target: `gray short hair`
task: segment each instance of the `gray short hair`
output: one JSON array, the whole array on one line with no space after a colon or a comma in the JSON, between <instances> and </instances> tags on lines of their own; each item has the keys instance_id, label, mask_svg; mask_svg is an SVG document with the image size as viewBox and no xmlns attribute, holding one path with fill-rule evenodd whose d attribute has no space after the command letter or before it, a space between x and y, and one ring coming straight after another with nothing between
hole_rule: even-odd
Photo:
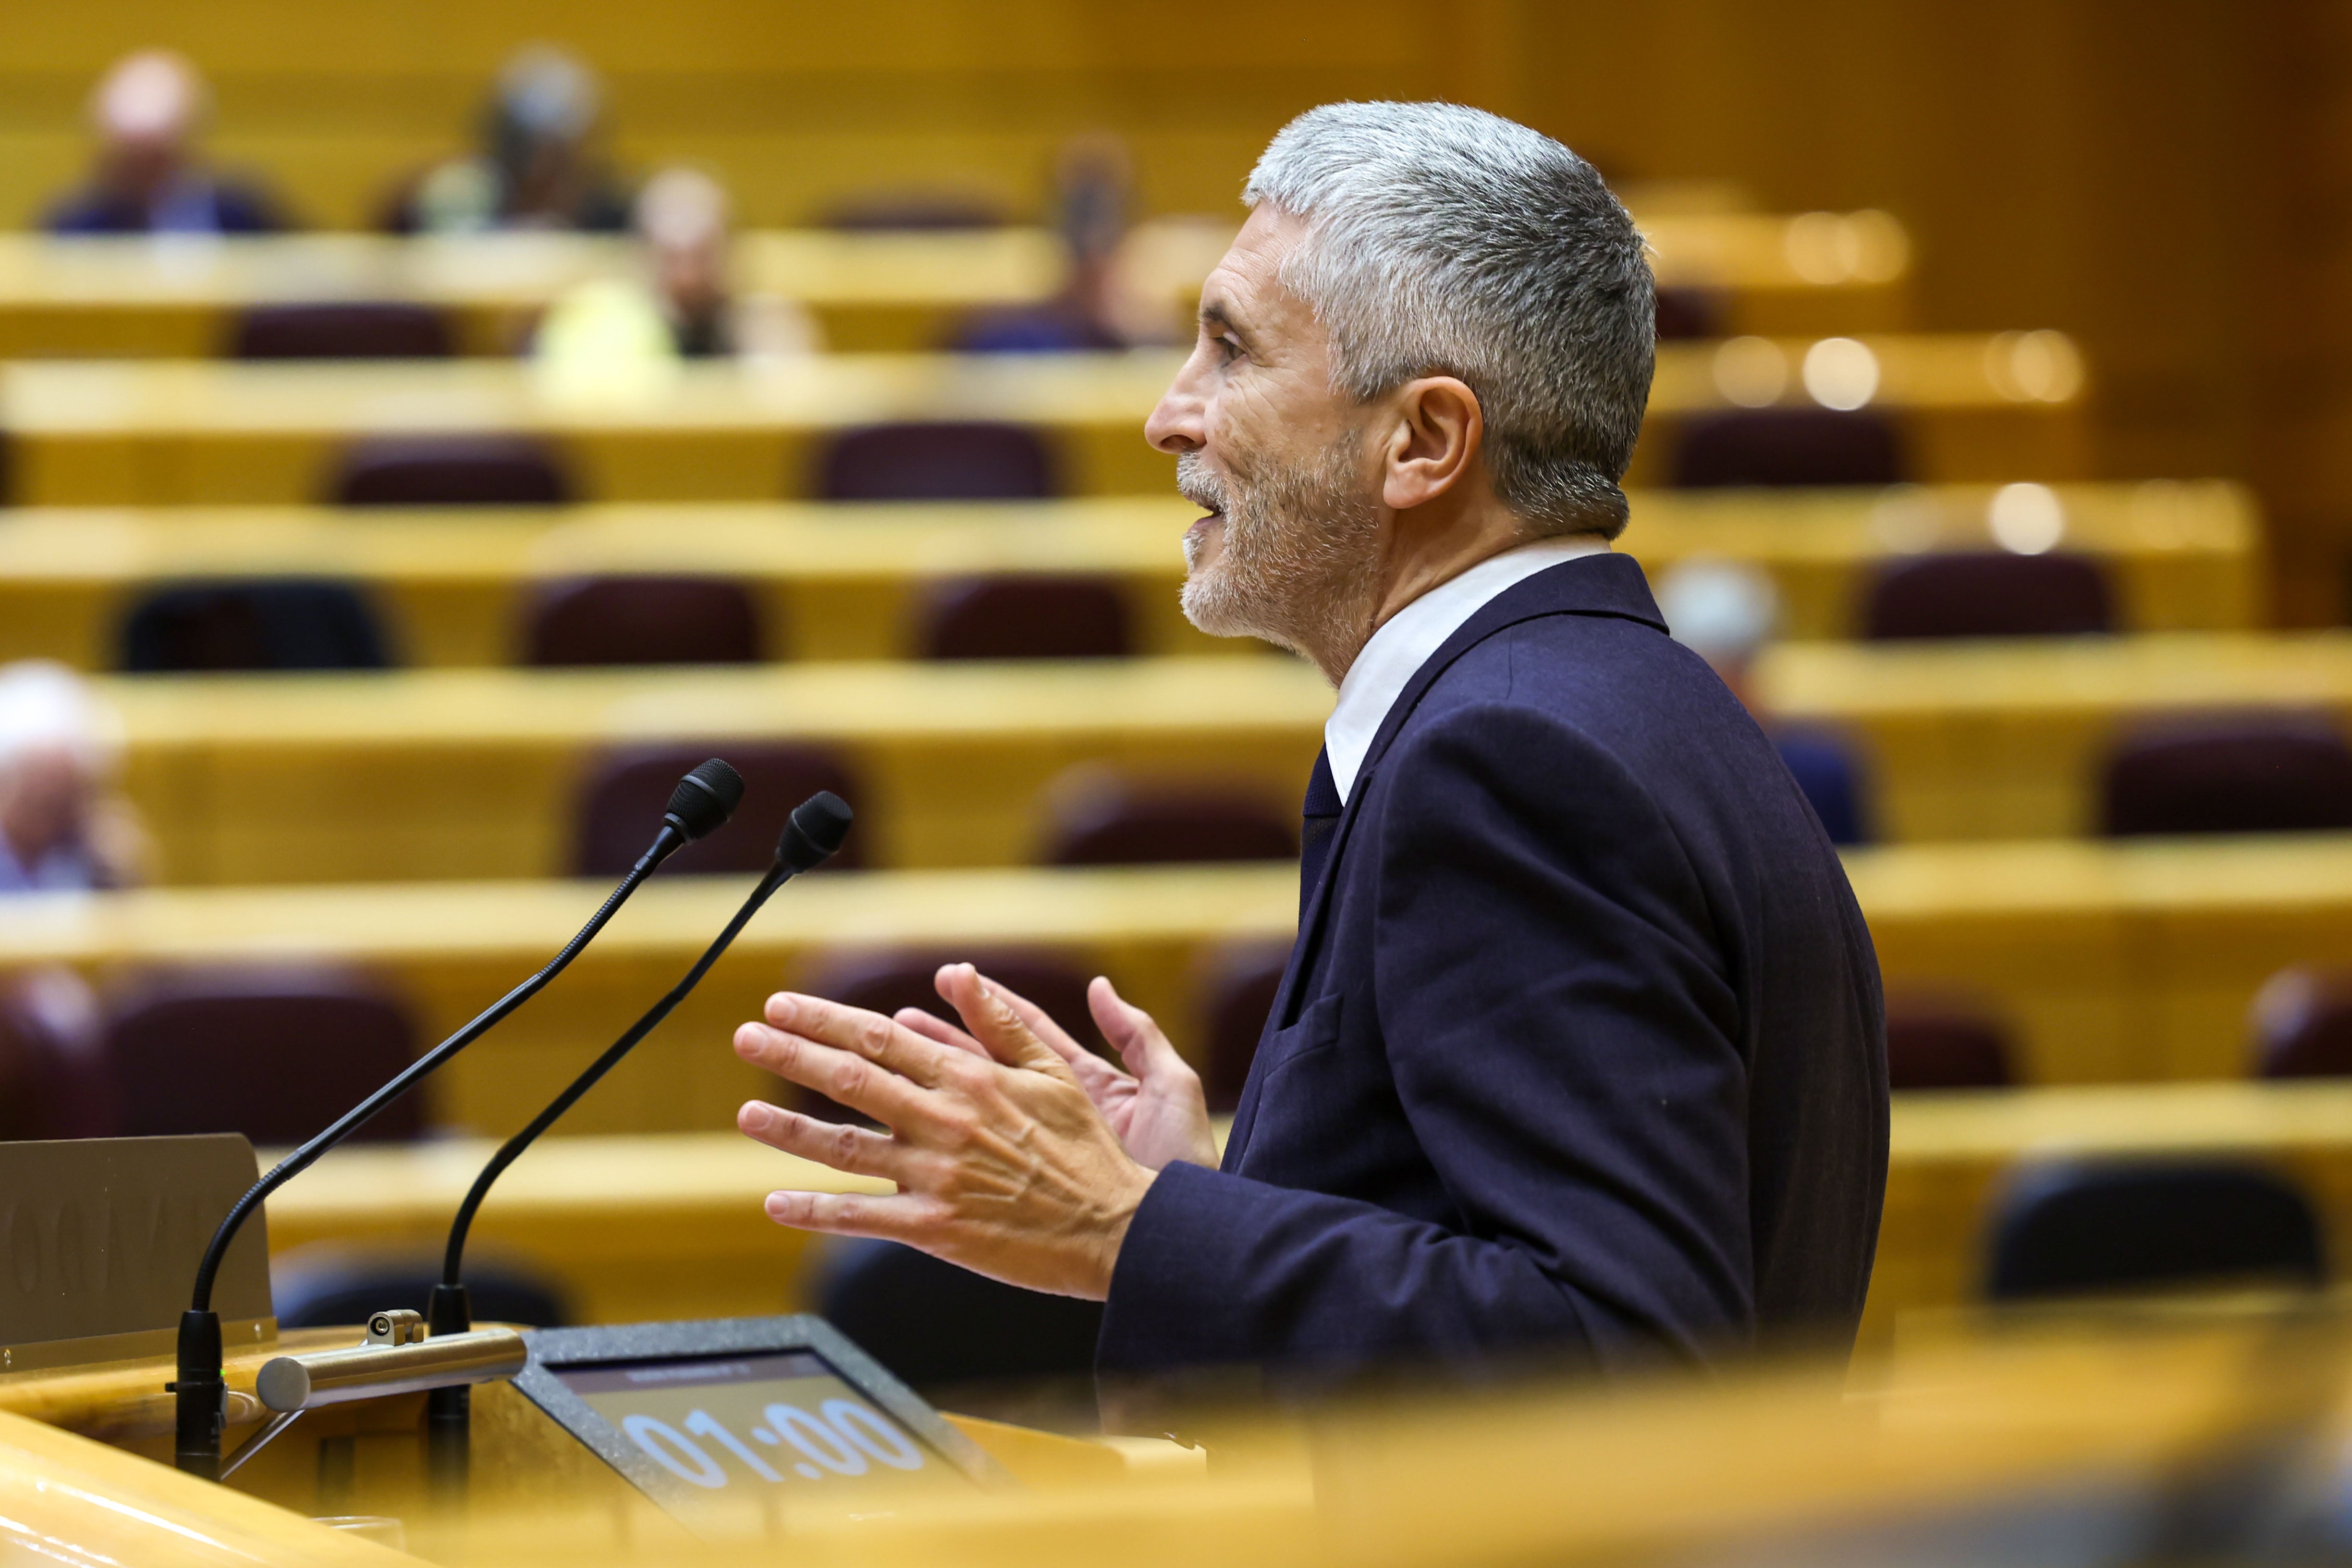
<instances>
[{"instance_id":1,"label":"gray short hair","mask_svg":"<svg viewBox=\"0 0 2352 1568\"><path fill-rule=\"evenodd\" d=\"M1267 203L1307 220L1307 237L1284 263L1281 280L1313 309L1330 333L1336 389L1364 401L1419 375L1454 374L1478 395L1485 425L1487 462L1499 497L1538 534L1622 531L1627 505L1619 486L1640 431L1654 361L1654 288L1642 237L1593 167L1560 143L1507 119L1453 104L1378 102L1324 105L1295 119L1272 141L1244 187L1248 206Z\"/></svg>"}]
</instances>

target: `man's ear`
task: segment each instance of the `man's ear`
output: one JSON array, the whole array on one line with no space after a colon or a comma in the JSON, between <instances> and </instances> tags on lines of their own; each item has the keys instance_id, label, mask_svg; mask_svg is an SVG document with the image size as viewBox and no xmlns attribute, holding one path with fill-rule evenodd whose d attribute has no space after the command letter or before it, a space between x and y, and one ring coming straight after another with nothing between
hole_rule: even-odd
<instances>
[{"instance_id":1,"label":"man's ear","mask_svg":"<svg viewBox=\"0 0 2352 1568\"><path fill-rule=\"evenodd\" d=\"M1425 504L1456 487L1478 459L1483 447L1483 415L1475 394L1461 380L1447 375L1417 379L1400 388L1394 402L1396 416L1385 454L1382 500L1391 510L1405 510Z\"/></svg>"}]
</instances>

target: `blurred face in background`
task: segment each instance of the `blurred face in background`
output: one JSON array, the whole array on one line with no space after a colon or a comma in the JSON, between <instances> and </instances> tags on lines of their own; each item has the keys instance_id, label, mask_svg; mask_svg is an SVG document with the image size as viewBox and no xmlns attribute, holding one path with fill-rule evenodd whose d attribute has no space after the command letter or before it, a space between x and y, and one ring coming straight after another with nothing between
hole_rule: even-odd
<instances>
[{"instance_id":1,"label":"blurred face in background","mask_svg":"<svg viewBox=\"0 0 2352 1568\"><path fill-rule=\"evenodd\" d=\"M118 64L101 83L92 101L92 121L100 142L100 179L113 190L147 201L172 184L187 163L190 142L203 108L204 88L194 68L179 57L163 50L134 55Z\"/></svg>"},{"instance_id":2,"label":"blurred face in background","mask_svg":"<svg viewBox=\"0 0 2352 1568\"><path fill-rule=\"evenodd\" d=\"M18 864L32 867L58 849L73 847L83 840L97 784L87 759L75 747L60 744L30 745L0 765L0 833Z\"/></svg>"},{"instance_id":3,"label":"blurred face in background","mask_svg":"<svg viewBox=\"0 0 2352 1568\"><path fill-rule=\"evenodd\" d=\"M1368 637L1374 606L1381 518L1378 468L1365 454L1360 406L1332 387L1328 335L1307 305L1281 284L1278 268L1306 231L1303 219L1261 205L1204 284L1199 332L1192 353L1146 425L1153 447L1178 456L1178 489L1207 513L1184 536L1188 574L1181 604L1190 621L1213 636L1257 636L1312 658L1336 679Z\"/></svg>"}]
</instances>

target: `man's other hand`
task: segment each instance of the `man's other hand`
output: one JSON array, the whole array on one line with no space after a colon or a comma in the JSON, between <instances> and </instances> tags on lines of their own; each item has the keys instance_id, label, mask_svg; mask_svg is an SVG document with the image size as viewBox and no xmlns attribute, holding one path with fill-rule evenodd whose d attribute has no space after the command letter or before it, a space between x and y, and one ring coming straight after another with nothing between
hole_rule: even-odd
<instances>
[{"instance_id":1,"label":"man's other hand","mask_svg":"<svg viewBox=\"0 0 2352 1568\"><path fill-rule=\"evenodd\" d=\"M1107 977L1096 976L1087 991L1087 1005L1098 1027L1128 1065L1125 1072L1080 1044L1034 1004L982 976L984 985L1012 1008L1027 1028L1062 1058L1133 1160L1154 1172L1178 1160L1215 1169L1220 1158L1200 1079L1147 1013L1123 1001ZM895 1015L897 1023L928 1037L982 1055L988 1053L971 1035L920 1009L906 1008ZM936 982L941 996L954 1003L954 975L967 965L950 965L940 970Z\"/></svg>"},{"instance_id":2,"label":"man's other hand","mask_svg":"<svg viewBox=\"0 0 2352 1568\"><path fill-rule=\"evenodd\" d=\"M763 1022L742 1025L733 1040L739 1055L756 1065L875 1118L887 1131L829 1123L754 1100L739 1111L739 1127L755 1140L845 1172L893 1181L898 1191L888 1196L778 1191L766 1199L769 1217L797 1228L897 1240L1007 1283L1097 1300L1107 1296L1119 1246L1153 1174L1129 1155L1069 1061L968 964L942 970L940 989L966 1024L961 1039L942 1039L878 1015L792 993L770 997Z\"/></svg>"}]
</instances>

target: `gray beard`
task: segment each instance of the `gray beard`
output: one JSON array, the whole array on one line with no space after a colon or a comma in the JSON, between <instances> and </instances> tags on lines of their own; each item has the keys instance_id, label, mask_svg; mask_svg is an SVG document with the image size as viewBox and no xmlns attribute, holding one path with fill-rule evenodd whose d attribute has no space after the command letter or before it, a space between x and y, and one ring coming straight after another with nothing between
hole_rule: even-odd
<instances>
[{"instance_id":1,"label":"gray beard","mask_svg":"<svg viewBox=\"0 0 2352 1568\"><path fill-rule=\"evenodd\" d=\"M1218 479L1193 452L1179 455L1177 487L1188 500L1223 515L1221 556L1203 571L1193 538L1186 537L1187 576L1180 603L1188 621L1212 637L1257 637L1313 660L1334 679L1352 663L1370 634L1377 581L1377 511L1358 490L1354 468L1359 436L1351 431L1304 465Z\"/></svg>"}]
</instances>

